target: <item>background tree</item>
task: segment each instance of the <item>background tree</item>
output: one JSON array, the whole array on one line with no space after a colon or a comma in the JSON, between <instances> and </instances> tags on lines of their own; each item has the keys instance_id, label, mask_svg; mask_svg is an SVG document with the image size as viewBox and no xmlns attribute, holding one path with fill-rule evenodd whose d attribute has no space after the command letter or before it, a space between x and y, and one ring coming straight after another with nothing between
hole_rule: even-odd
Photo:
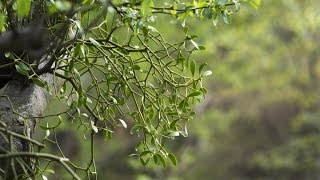
<instances>
[{"instance_id":1,"label":"background tree","mask_svg":"<svg viewBox=\"0 0 320 180\"><path fill-rule=\"evenodd\" d=\"M230 15L240 9L240 1L230 0L202 1L171 1L166 3L149 0L139 1L106 1L85 0L81 1L51 0L12 0L10 1L1 1L0 30L4 32L0 38L1 62L1 83L3 87L9 80L1 96L1 139L0 172L4 179L16 179L24 177L37 176L45 177L44 173L53 171L47 168L54 163L62 166L75 178L79 180L79 176L98 177L95 162L95 137L100 134L106 139L110 139L117 125L126 128L130 125L130 133L138 135L139 142L136 146L137 156L142 164L147 165L151 159L156 164L166 165L167 158L176 166L176 157L165 148L165 143L178 136L188 136L186 124L194 114L191 108L193 103L202 99L207 91L202 85L202 78L211 74L211 71L205 70L206 63L199 65L190 57L193 52L206 49L195 41L198 36L188 33L187 18L192 17L212 19L215 24L220 17L225 23L230 23ZM89 142L90 146L89 151L90 156L85 166L79 166L69 160L61 150L55 133L50 136L64 121L71 121ZM164 15L180 24L184 37L177 41L167 41L152 24L156 22L159 15ZM32 139L38 120L44 118L43 112L52 98L60 102L59 111L45 117L56 117L57 123L49 122L44 126L39 126L46 131L43 138L40 142ZM51 143L56 145L59 150L57 154L48 154L41 151L44 146ZM260 1L244 1L254 6L258 5Z\"/></svg>"}]
</instances>

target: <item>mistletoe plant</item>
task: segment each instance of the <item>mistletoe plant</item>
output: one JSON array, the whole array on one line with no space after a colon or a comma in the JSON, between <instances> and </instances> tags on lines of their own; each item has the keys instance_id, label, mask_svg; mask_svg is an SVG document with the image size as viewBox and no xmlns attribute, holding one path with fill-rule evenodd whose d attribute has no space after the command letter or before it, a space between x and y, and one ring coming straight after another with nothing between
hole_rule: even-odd
<instances>
[{"instance_id":1,"label":"mistletoe plant","mask_svg":"<svg viewBox=\"0 0 320 180\"><path fill-rule=\"evenodd\" d=\"M60 123L53 125L41 126L47 133L41 143L29 138L23 139L36 148L28 148L28 152L3 148L4 153L0 156L1 160L6 159L12 162L1 171L11 170L14 178L18 178L20 174L26 177L42 174L45 169L39 167L39 162L59 162L74 178L79 179L78 172L85 171L88 176L96 175L94 152L94 141L96 133L103 133L106 138L111 138L115 128L121 126L128 129L131 134L140 136L140 141L136 147L137 153L132 155L137 156L143 165L147 165L151 159L157 164L165 166L168 158L175 166L177 161L174 155L166 149L166 143L178 136L188 136L187 124L193 117L192 105L205 97L206 91L202 83L203 78L213 73L206 69L206 64L199 64L191 58L192 53L206 48L196 42L197 36L188 32L188 18L210 19L215 26L220 19L226 23L230 23L231 15L239 10L242 3L248 3L255 7L261 2L257 0L171 0L166 2L149 0L11 0L3 0L0 4L0 30L4 33L0 38L0 47L2 60L0 68L0 79L6 82L18 78L46 89L53 97L68 106L67 110L49 116L58 116L60 122L69 119L90 134L91 152L91 159L85 168L77 166L67 158L41 152L43 144L50 140L48 136L50 132L59 127ZM163 35L155 26L158 16L166 16L180 25L184 33L184 37L180 41L170 42ZM18 138L22 137L3 123L1 132L4 136ZM54 76L54 81L50 82L43 76L48 74ZM32 161L26 161L24 157L32 157ZM39 120L45 116L35 117Z\"/></svg>"}]
</instances>

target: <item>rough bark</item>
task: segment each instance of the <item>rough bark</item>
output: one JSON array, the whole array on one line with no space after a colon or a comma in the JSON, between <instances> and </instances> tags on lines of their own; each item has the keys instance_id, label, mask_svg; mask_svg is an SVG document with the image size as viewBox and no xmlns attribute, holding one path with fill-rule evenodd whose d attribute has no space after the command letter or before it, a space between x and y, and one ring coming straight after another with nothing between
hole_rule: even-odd
<instances>
[{"instance_id":1,"label":"rough bark","mask_svg":"<svg viewBox=\"0 0 320 180\"><path fill-rule=\"evenodd\" d=\"M27 80L22 78L18 78L9 82L0 95L0 120L2 131L0 131L0 154L6 154L14 152L22 152L20 151L28 152L32 151L32 144L29 140L20 138L11 134L15 133L20 134L32 140L32 135L34 132L34 128L38 119L35 117L40 117L46 108L51 98L47 90L30 82L26 82ZM26 173L21 166L21 165L14 160L15 164L11 164L11 160L3 157L0 161L0 177L7 179L11 178L15 176L14 171L21 173ZM40 77L52 85L54 81L53 75L49 74L45 74ZM32 161L28 158L19 159L23 161L31 168L27 171L33 170ZM9 133L5 131L9 129Z\"/></svg>"}]
</instances>

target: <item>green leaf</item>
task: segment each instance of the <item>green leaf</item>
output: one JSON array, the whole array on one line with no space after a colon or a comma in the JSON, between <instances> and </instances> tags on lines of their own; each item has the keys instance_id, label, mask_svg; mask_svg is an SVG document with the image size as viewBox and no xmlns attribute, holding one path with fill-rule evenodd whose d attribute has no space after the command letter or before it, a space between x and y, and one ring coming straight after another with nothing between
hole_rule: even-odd
<instances>
[{"instance_id":1,"label":"green leaf","mask_svg":"<svg viewBox=\"0 0 320 180\"><path fill-rule=\"evenodd\" d=\"M6 20L7 16L2 12L0 12L0 33L4 31L5 30Z\"/></svg>"},{"instance_id":2,"label":"green leaf","mask_svg":"<svg viewBox=\"0 0 320 180\"><path fill-rule=\"evenodd\" d=\"M41 175L41 176L43 180L48 180L48 179L45 175Z\"/></svg>"},{"instance_id":3,"label":"green leaf","mask_svg":"<svg viewBox=\"0 0 320 180\"><path fill-rule=\"evenodd\" d=\"M212 19L213 15L213 13L211 7L207 7L209 8L205 8L202 13L203 16L209 19Z\"/></svg>"},{"instance_id":4,"label":"green leaf","mask_svg":"<svg viewBox=\"0 0 320 180\"><path fill-rule=\"evenodd\" d=\"M153 32L159 33L157 32L159 32L156 28L152 26L148 26L148 29L152 31Z\"/></svg>"},{"instance_id":5,"label":"green leaf","mask_svg":"<svg viewBox=\"0 0 320 180\"><path fill-rule=\"evenodd\" d=\"M30 67L26 64L20 61L18 61L17 64L19 67L26 71L30 71L31 70Z\"/></svg>"},{"instance_id":6,"label":"green leaf","mask_svg":"<svg viewBox=\"0 0 320 180\"><path fill-rule=\"evenodd\" d=\"M73 57L76 57L80 54L81 46L80 44L76 44L75 49L74 47Z\"/></svg>"},{"instance_id":7,"label":"green leaf","mask_svg":"<svg viewBox=\"0 0 320 180\"><path fill-rule=\"evenodd\" d=\"M30 10L31 2L31 0L17 0L16 3L17 15L21 17L24 17L28 15Z\"/></svg>"},{"instance_id":8,"label":"green leaf","mask_svg":"<svg viewBox=\"0 0 320 180\"><path fill-rule=\"evenodd\" d=\"M78 106L80 106L85 105L87 101L86 102L87 98L87 97L83 90L82 86L80 85L77 91L78 95L79 95L78 102Z\"/></svg>"},{"instance_id":9,"label":"green leaf","mask_svg":"<svg viewBox=\"0 0 320 180\"><path fill-rule=\"evenodd\" d=\"M219 0L218 3L218 5L222 6L226 6L224 5L229 1L227 0Z\"/></svg>"},{"instance_id":10,"label":"green leaf","mask_svg":"<svg viewBox=\"0 0 320 180\"><path fill-rule=\"evenodd\" d=\"M175 156L171 153L170 154L169 152L168 157L171 161L174 166L178 165L177 164L177 161Z\"/></svg>"},{"instance_id":11,"label":"green leaf","mask_svg":"<svg viewBox=\"0 0 320 180\"><path fill-rule=\"evenodd\" d=\"M223 11L225 12L222 14L223 19L226 24L230 24L231 20L231 17L227 11Z\"/></svg>"},{"instance_id":12,"label":"green leaf","mask_svg":"<svg viewBox=\"0 0 320 180\"><path fill-rule=\"evenodd\" d=\"M101 47L100 43L95 40L96 39L90 38L89 37L89 41L95 46L100 48Z\"/></svg>"},{"instance_id":13,"label":"green leaf","mask_svg":"<svg viewBox=\"0 0 320 180\"><path fill-rule=\"evenodd\" d=\"M179 131L182 136L184 137L188 137L188 133L187 133L184 131Z\"/></svg>"},{"instance_id":14,"label":"green leaf","mask_svg":"<svg viewBox=\"0 0 320 180\"><path fill-rule=\"evenodd\" d=\"M193 77L195 74L195 72L196 64L194 60L193 59L190 63L190 69Z\"/></svg>"},{"instance_id":15,"label":"green leaf","mask_svg":"<svg viewBox=\"0 0 320 180\"><path fill-rule=\"evenodd\" d=\"M153 155L153 159L155 164L158 164L158 159L159 159L157 155Z\"/></svg>"},{"instance_id":16,"label":"green leaf","mask_svg":"<svg viewBox=\"0 0 320 180\"><path fill-rule=\"evenodd\" d=\"M130 54L127 50L123 48L120 48L116 50L120 50L118 51L125 55L129 55Z\"/></svg>"},{"instance_id":17,"label":"green leaf","mask_svg":"<svg viewBox=\"0 0 320 180\"><path fill-rule=\"evenodd\" d=\"M249 2L248 3L253 7L256 9L258 9L258 8L261 4L261 0L249 0Z\"/></svg>"},{"instance_id":18,"label":"green leaf","mask_svg":"<svg viewBox=\"0 0 320 180\"><path fill-rule=\"evenodd\" d=\"M152 11L152 7L154 7L154 4L152 0L143 0L141 6L141 10L143 15L149 15L151 12Z\"/></svg>"},{"instance_id":19,"label":"green leaf","mask_svg":"<svg viewBox=\"0 0 320 180\"><path fill-rule=\"evenodd\" d=\"M175 130L177 129L175 129L176 123L180 120L174 120L174 121L170 123L170 129Z\"/></svg>"},{"instance_id":20,"label":"green leaf","mask_svg":"<svg viewBox=\"0 0 320 180\"><path fill-rule=\"evenodd\" d=\"M95 125L94 121L91 121L91 125L92 129L95 133L98 133L98 129Z\"/></svg>"},{"instance_id":21,"label":"green leaf","mask_svg":"<svg viewBox=\"0 0 320 180\"><path fill-rule=\"evenodd\" d=\"M153 152L149 151L142 151L144 152L140 153L140 157L144 156Z\"/></svg>"},{"instance_id":22,"label":"green leaf","mask_svg":"<svg viewBox=\"0 0 320 180\"><path fill-rule=\"evenodd\" d=\"M146 160L146 161L141 157L139 158L142 165L145 166L148 164L149 159Z\"/></svg>"},{"instance_id":23,"label":"green leaf","mask_svg":"<svg viewBox=\"0 0 320 180\"><path fill-rule=\"evenodd\" d=\"M113 131L109 131L111 130L107 131L107 137L108 139L112 139L113 135Z\"/></svg>"},{"instance_id":24,"label":"green leaf","mask_svg":"<svg viewBox=\"0 0 320 180\"><path fill-rule=\"evenodd\" d=\"M213 19L212 22L214 26L217 26L219 19L218 17L217 17Z\"/></svg>"},{"instance_id":25,"label":"green leaf","mask_svg":"<svg viewBox=\"0 0 320 180\"><path fill-rule=\"evenodd\" d=\"M145 26L143 26L142 29L143 34L145 37L149 37L148 36L149 29Z\"/></svg>"},{"instance_id":26,"label":"green leaf","mask_svg":"<svg viewBox=\"0 0 320 180\"><path fill-rule=\"evenodd\" d=\"M37 85L40 87L44 87L43 88L47 86L49 84L47 82L42 80L39 78L32 78L32 81Z\"/></svg>"},{"instance_id":27,"label":"green leaf","mask_svg":"<svg viewBox=\"0 0 320 180\"><path fill-rule=\"evenodd\" d=\"M140 151L138 150L144 147L141 147L145 144L141 141L137 143L135 147L135 150L138 151Z\"/></svg>"},{"instance_id":28,"label":"green leaf","mask_svg":"<svg viewBox=\"0 0 320 180\"><path fill-rule=\"evenodd\" d=\"M91 99L88 97L86 98L86 102L87 102L91 104L93 103Z\"/></svg>"},{"instance_id":29,"label":"green leaf","mask_svg":"<svg viewBox=\"0 0 320 180\"><path fill-rule=\"evenodd\" d=\"M81 21L80 20L76 20L74 21L76 25L80 31L80 33L83 33L84 31L83 26L82 28Z\"/></svg>"},{"instance_id":30,"label":"green leaf","mask_svg":"<svg viewBox=\"0 0 320 180\"><path fill-rule=\"evenodd\" d=\"M89 5L93 4L95 0L82 0L82 4L85 5Z\"/></svg>"},{"instance_id":31,"label":"green leaf","mask_svg":"<svg viewBox=\"0 0 320 180\"><path fill-rule=\"evenodd\" d=\"M175 132L171 132L170 135L170 136L175 137L177 137L181 134L177 131L173 131Z\"/></svg>"},{"instance_id":32,"label":"green leaf","mask_svg":"<svg viewBox=\"0 0 320 180\"><path fill-rule=\"evenodd\" d=\"M186 40L189 40L199 38L199 36L195 34L194 35L190 35L192 36L188 35L186 36Z\"/></svg>"},{"instance_id":33,"label":"green leaf","mask_svg":"<svg viewBox=\"0 0 320 180\"><path fill-rule=\"evenodd\" d=\"M156 154L164 167L166 167L166 162L164 158L161 154L158 153Z\"/></svg>"},{"instance_id":34,"label":"green leaf","mask_svg":"<svg viewBox=\"0 0 320 180\"><path fill-rule=\"evenodd\" d=\"M206 50L206 47L201 45L199 46L199 50Z\"/></svg>"},{"instance_id":35,"label":"green leaf","mask_svg":"<svg viewBox=\"0 0 320 180\"><path fill-rule=\"evenodd\" d=\"M202 63L199 68L199 73L202 73L203 68L209 64L206 63Z\"/></svg>"},{"instance_id":36,"label":"green leaf","mask_svg":"<svg viewBox=\"0 0 320 180\"><path fill-rule=\"evenodd\" d=\"M183 29L185 34L187 34L188 30L189 32L189 27L187 26L186 25Z\"/></svg>"},{"instance_id":37,"label":"green leaf","mask_svg":"<svg viewBox=\"0 0 320 180\"><path fill-rule=\"evenodd\" d=\"M208 76L212 74L212 71L208 70L206 71L205 71L202 73L200 74L205 77L206 76Z\"/></svg>"},{"instance_id":38,"label":"green leaf","mask_svg":"<svg viewBox=\"0 0 320 180\"><path fill-rule=\"evenodd\" d=\"M138 65L133 65L132 69L133 68L135 70L141 70L140 66Z\"/></svg>"},{"instance_id":39,"label":"green leaf","mask_svg":"<svg viewBox=\"0 0 320 180\"><path fill-rule=\"evenodd\" d=\"M55 173L55 171L51 169L45 169L45 172L53 174Z\"/></svg>"},{"instance_id":40,"label":"green leaf","mask_svg":"<svg viewBox=\"0 0 320 180\"><path fill-rule=\"evenodd\" d=\"M73 71L76 79L79 80L80 80L80 74L76 68L73 68Z\"/></svg>"},{"instance_id":41,"label":"green leaf","mask_svg":"<svg viewBox=\"0 0 320 180\"><path fill-rule=\"evenodd\" d=\"M178 108L181 110L185 109L185 108L187 104L185 99L184 99L179 103Z\"/></svg>"},{"instance_id":42,"label":"green leaf","mask_svg":"<svg viewBox=\"0 0 320 180\"><path fill-rule=\"evenodd\" d=\"M28 77L29 77L29 75L28 71L27 71L23 69L18 65L16 63L15 67L18 73L20 73L20 74L25 76Z\"/></svg>"},{"instance_id":43,"label":"green leaf","mask_svg":"<svg viewBox=\"0 0 320 180\"><path fill-rule=\"evenodd\" d=\"M50 15L51 13L51 15L56 13L58 11L55 5L51 3L48 3L48 11Z\"/></svg>"},{"instance_id":44,"label":"green leaf","mask_svg":"<svg viewBox=\"0 0 320 180\"><path fill-rule=\"evenodd\" d=\"M195 91L191 93L186 97L193 97L201 95L203 93L200 91Z\"/></svg>"},{"instance_id":45,"label":"green leaf","mask_svg":"<svg viewBox=\"0 0 320 180\"><path fill-rule=\"evenodd\" d=\"M200 91L204 94L208 93L206 92L208 91L204 88L200 88Z\"/></svg>"},{"instance_id":46,"label":"green leaf","mask_svg":"<svg viewBox=\"0 0 320 180\"><path fill-rule=\"evenodd\" d=\"M72 7L72 6L71 2L67 1L56 0L54 3L55 8L59 11L61 12L70 10Z\"/></svg>"},{"instance_id":47,"label":"green leaf","mask_svg":"<svg viewBox=\"0 0 320 180\"><path fill-rule=\"evenodd\" d=\"M191 40L190 41L193 45L195 48L199 50L199 46L195 41Z\"/></svg>"},{"instance_id":48,"label":"green leaf","mask_svg":"<svg viewBox=\"0 0 320 180\"><path fill-rule=\"evenodd\" d=\"M172 15L176 15L177 14L177 10L170 10L170 12ZM183 24L183 26L184 26L184 25Z\"/></svg>"},{"instance_id":49,"label":"green leaf","mask_svg":"<svg viewBox=\"0 0 320 180\"><path fill-rule=\"evenodd\" d=\"M233 1L235 5L235 10L236 12L240 10L240 4L237 0L233 0Z\"/></svg>"},{"instance_id":50,"label":"green leaf","mask_svg":"<svg viewBox=\"0 0 320 180\"><path fill-rule=\"evenodd\" d=\"M194 39L199 38L199 36L195 34L194 34L190 36L190 39Z\"/></svg>"},{"instance_id":51,"label":"green leaf","mask_svg":"<svg viewBox=\"0 0 320 180\"><path fill-rule=\"evenodd\" d=\"M118 119L124 128L127 128L127 125L125 121L121 119Z\"/></svg>"},{"instance_id":52,"label":"green leaf","mask_svg":"<svg viewBox=\"0 0 320 180\"><path fill-rule=\"evenodd\" d=\"M132 134L136 133L140 131L141 127L139 124L136 124L132 126L130 130L130 134Z\"/></svg>"},{"instance_id":53,"label":"green leaf","mask_svg":"<svg viewBox=\"0 0 320 180\"><path fill-rule=\"evenodd\" d=\"M65 84L67 83L63 83L62 87L60 89L60 93L63 94L66 92L67 85Z\"/></svg>"},{"instance_id":54,"label":"green leaf","mask_svg":"<svg viewBox=\"0 0 320 180\"><path fill-rule=\"evenodd\" d=\"M81 113L81 116L88 118L89 116L89 115L85 113Z\"/></svg>"}]
</instances>

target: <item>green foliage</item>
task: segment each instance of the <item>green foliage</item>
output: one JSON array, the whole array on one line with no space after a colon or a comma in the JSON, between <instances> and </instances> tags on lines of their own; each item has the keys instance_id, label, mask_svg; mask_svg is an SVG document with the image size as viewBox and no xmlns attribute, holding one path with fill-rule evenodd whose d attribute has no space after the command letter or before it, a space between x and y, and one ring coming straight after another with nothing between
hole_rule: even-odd
<instances>
[{"instance_id":1,"label":"green foliage","mask_svg":"<svg viewBox=\"0 0 320 180\"><path fill-rule=\"evenodd\" d=\"M178 19L185 27L185 21L188 16L202 17L202 13L207 7L216 14L229 15L232 11L227 7L235 4L230 2L223 4L211 1L190 2L183 3L179 2L167 3L162 6L152 1L143 1L140 8L139 3L128 4L123 2L107 4L96 3L104 6L95 8L90 12L78 13L77 18L84 21L77 21L72 25L80 32L87 28L86 36L81 37L72 45L75 49L72 59L68 62L62 59L61 64L69 63L70 65L60 69L65 72L63 76L72 84L72 90L61 95L70 106L70 110L77 109L78 115L73 117L81 122L90 122L91 127L81 123L86 129L96 132L103 131L107 134L113 131L114 126L120 125L126 128L127 120L117 119L119 114L135 120L129 132L143 137L136 148L140 152L139 157L142 164L146 165L152 157L158 163L166 166L165 158L169 158L176 165L175 157L164 148L165 142L180 135L187 136L187 132L184 124L189 121L194 113L191 108L194 101L202 99L206 92L201 83L203 77L211 75L211 71L203 71L203 66L196 72L195 61L190 60L190 55L195 51L202 49L195 41L196 36L191 36L186 32L185 38L173 43L167 42L156 28L151 25L155 20L156 14L172 14L174 19ZM85 85L81 77L86 77L91 84ZM88 30L92 22L99 25ZM102 14L107 14L104 19L96 19ZM95 2L86 2L82 4L91 4L94 8ZM82 112L91 114L88 116L81 116ZM185 46L189 41L194 47ZM96 14L95 9L101 13ZM101 121L103 125L98 125ZM89 98L91 103L87 102Z\"/></svg>"},{"instance_id":2,"label":"green foliage","mask_svg":"<svg viewBox=\"0 0 320 180\"><path fill-rule=\"evenodd\" d=\"M196 72L202 62L208 62L206 69L212 69L213 76L204 80L208 88L207 98L196 108L198 116L188 123L189 138L176 137L177 140L166 145L175 155L179 162L178 166L173 168L168 162L166 167L155 167L152 159L148 162L148 167L142 167L132 160L127 164L127 159L123 160L128 170L124 172L117 169L107 170L111 167L103 168L107 175L111 174L118 179L132 179L136 178L155 179L319 179L319 80L320 74L319 51L319 1L282 0L284 1L263 1L258 12L253 8L244 8L242 3L240 14L232 18L232 25L221 25L210 29L205 22L212 21L207 19L202 21L189 19L186 23L189 28L183 29L191 35L196 31L200 36L196 39L196 43L206 46L206 51L196 51L189 62L191 76L194 68ZM181 33L177 33L176 29L164 32L172 26L167 26L168 19L157 18L158 22L163 22L158 26L154 25L167 39L174 40L180 38ZM127 142L129 137L123 136L119 142L129 149L133 147ZM112 149L110 156L119 158L117 149ZM218 20L223 20L222 14Z\"/></svg>"},{"instance_id":3,"label":"green foliage","mask_svg":"<svg viewBox=\"0 0 320 180\"><path fill-rule=\"evenodd\" d=\"M240 15L233 18L232 25L227 27L222 25L212 31L197 23L193 25L202 34L215 34L206 38L205 44L208 54L202 54L202 59L212 59L210 66L213 70L214 76L206 81L209 85L208 101L199 107L201 114L199 122L191 122L191 130L200 145L192 151L184 151L186 155L182 155L181 164L187 163L183 157L188 155L195 156L189 165L195 168L184 167L167 174L168 177L177 177L181 174L186 174L180 179L206 179L210 177L217 179L317 179L319 175L319 100L319 88L320 66L318 48L319 36L316 31L319 27L319 10L316 8L320 2L310 1L289 0L291 1L263 1L258 12L247 9L241 9ZM204 41L200 37L199 42ZM283 8L289 10L284 12Z\"/></svg>"},{"instance_id":4,"label":"green foliage","mask_svg":"<svg viewBox=\"0 0 320 180\"><path fill-rule=\"evenodd\" d=\"M29 13L31 6L31 0L17 0L16 3L16 7L17 11L16 12L18 16L23 17L27 16Z\"/></svg>"},{"instance_id":5,"label":"green foliage","mask_svg":"<svg viewBox=\"0 0 320 180\"><path fill-rule=\"evenodd\" d=\"M6 17L4 13L0 13L0 32L2 32L5 28L6 21Z\"/></svg>"},{"instance_id":6,"label":"green foliage","mask_svg":"<svg viewBox=\"0 0 320 180\"><path fill-rule=\"evenodd\" d=\"M207 91L202 84L203 78L213 74L211 70L206 70L205 63L199 65L191 55L206 48L197 42L198 35L190 34L187 19L193 18L208 19L216 25L219 18L229 25L231 21L231 15L239 10L241 1L229 0L170 1L165 3L158 1L147 0L139 1L112 1L94 0L72 1L59 0L27 1L17 0L4 3L1 8L4 15L8 15L8 19L0 18L0 28L14 28L14 24L24 27L26 22L45 23L49 32L50 44L46 53L47 60L18 57L13 57L14 66L18 73L28 79L32 79L34 83L47 89L65 108L59 112L47 116L59 116L59 122L48 122L40 127L46 131L42 141L48 143L58 144L57 139L50 139L50 134L63 125L61 121L68 119L82 132L84 137L90 136L90 152L91 156L86 168L80 168L67 160L59 148L62 157L43 155L48 161L48 165L53 161L58 161L74 178L79 179L78 175L69 167L84 171L89 175L95 175L96 171L94 155L94 139L101 132L106 140L111 139L117 127L122 127L138 137L139 141L136 147L136 155L143 166L147 165L151 160L158 165L166 166L169 159L173 165L177 165L177 158L165 148L167 143L179 136L188 136L187 125L195 113L192 109L193 105L204 98ZM174 41L168 41L156 27L158 16L165 16L174 22L180 27L177 32L183 35ZM57 82L51 87L40 76L45 73L50 73L63 80L61 87ZM257 5L257 0L250 3ZM41 175L44 170L38 170Z\"/></svg>"}]
</instances>

